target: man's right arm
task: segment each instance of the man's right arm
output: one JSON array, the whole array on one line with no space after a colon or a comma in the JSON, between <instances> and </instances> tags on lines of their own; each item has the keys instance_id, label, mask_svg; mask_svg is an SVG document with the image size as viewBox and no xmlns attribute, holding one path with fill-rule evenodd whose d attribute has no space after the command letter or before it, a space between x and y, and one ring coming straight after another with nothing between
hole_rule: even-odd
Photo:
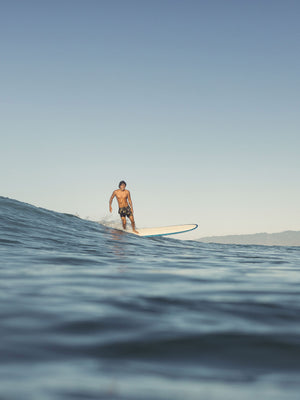
<instances>
[{"instance_id":1,"label":"man's right arm","mask_svg":"<svg viewBox=\"0 0 300 400\"><path fill-rule=\"evenodd\" d=\"M109 211L112 212L112 206L111 205L113 200L116 195L115 191L114 191L111 196L109 202Z\"/></svg>"}]
</instances>

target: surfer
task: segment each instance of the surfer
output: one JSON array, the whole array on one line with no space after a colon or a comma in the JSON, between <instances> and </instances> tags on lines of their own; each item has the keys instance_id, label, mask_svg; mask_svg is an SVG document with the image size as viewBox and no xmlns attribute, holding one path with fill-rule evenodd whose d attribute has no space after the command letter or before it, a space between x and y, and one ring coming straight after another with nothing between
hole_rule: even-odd
<instances>
[{"instance_id":1,"label":"surfer","mask_svg":"<svg viewBox=\"0 0 300 400\"><path fill-rule=\"evenodd\" d=\"M126 182L122 180L119 184L119 189L115 190L112 194L109 201L109 211L112 212L112 202L115 196L117 198L119 209L118 213L119 213L122 221L123 229L126 229L126 216L130 219L132 227L132 229L134 233L138 233L138 232L135 228L135 223L133 215L133 207L131 198L129 190L125 189L126 187Z\"/></svg>"}]
</instances>

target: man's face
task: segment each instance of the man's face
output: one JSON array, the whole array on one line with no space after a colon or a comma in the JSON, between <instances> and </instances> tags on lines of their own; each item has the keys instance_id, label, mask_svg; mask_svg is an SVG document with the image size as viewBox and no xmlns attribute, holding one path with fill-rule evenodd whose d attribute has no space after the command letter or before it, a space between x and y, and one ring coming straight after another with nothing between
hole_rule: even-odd
<instances>
[{"instance_id":1,"label":"man's face","mask_svg":"<svg viewBox=\"0 0 300 400\"><path fill-rule=\"evenodd\" d=\"M121 190L124 191L126 186L125 184L121 184L120 187Z\"/></svg>"}]
</instances>

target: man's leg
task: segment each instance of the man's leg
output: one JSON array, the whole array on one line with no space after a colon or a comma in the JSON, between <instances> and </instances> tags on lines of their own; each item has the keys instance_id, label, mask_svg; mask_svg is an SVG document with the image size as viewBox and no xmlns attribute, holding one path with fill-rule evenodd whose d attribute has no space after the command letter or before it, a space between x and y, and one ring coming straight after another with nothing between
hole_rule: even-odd
<instances>
[{"instance_id":1,"label":"man's leg","mask_svg":"<svg viewBox=\"0 0 300 400\"><path fill-rule=\"evenodd\" d=\"M129 218L131 222L133 232L138 233L138 232L135 228L135 223L133 215L130 215Z\"/></svg>"},{"instance_id":2,"label":"man's leg","mask_svg":"<svg viewBox=\"0 0 300 400\"><path fill-rule=\"evenodd\" d=\"M121 217L123 228L124 229L126 229L126 217Z\"/></svg>"}]
</instances>

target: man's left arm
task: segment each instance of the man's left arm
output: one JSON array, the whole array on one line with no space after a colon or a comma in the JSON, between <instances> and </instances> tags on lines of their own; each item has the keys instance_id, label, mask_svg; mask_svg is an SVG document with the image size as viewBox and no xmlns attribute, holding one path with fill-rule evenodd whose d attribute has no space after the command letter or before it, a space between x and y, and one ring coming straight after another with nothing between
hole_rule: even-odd
<instances>
[{"instance_id":1,"label":"man's left arm","mask_svg":"<svg viewBox=\"0 0 300 400\"><path fill-rule=\"evenodd\" d=\"M134 212L133 209L133 207L130 193L128 190L128 201L131 208L132 214Z\"/></svg>"}]
</instances>

